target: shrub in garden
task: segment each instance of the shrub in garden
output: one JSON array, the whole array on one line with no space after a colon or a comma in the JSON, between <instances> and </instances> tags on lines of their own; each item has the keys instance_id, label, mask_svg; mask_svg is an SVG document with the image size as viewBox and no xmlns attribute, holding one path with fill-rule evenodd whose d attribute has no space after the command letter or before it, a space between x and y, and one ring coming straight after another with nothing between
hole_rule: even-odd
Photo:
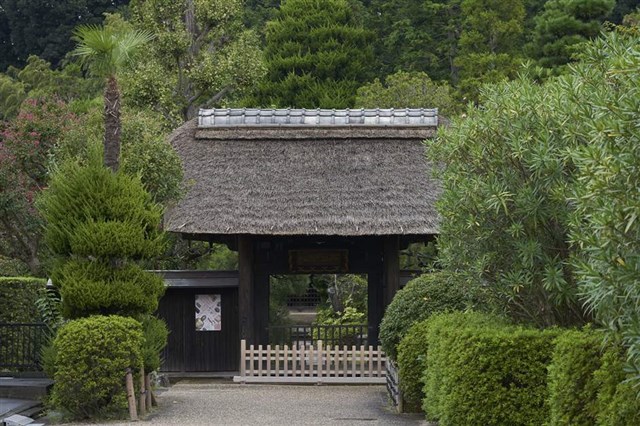
<instances>
[{"instance_id":1,"label":"shrub in garden","mask_svg":"<svg viewBox=\"0 0 640 426\"><path fill-rule=\"evenodd\" d=\"M142 354L144 365L144 371L149 372L154 371L159 369L161 364L161 359L160 354L167 343L168 334L169 332L167 328L166 323L162 320L153 316L149 315L143 318L142 323L144 342L142 349Z\"/></svg>"},{"instance_id":2,"label":"shrub in garden","mask_svg":"<svg viewBox=\"0 0 640 426\"><path fill-rule=\"evenodd\" d=\"M385 352L390 358L395 360L397 356L397 346L411 325L416 322L423 320L435 313L451 310L462 310L475 307L480 308L489 304L488 299L484 294L480 283L469 275L445 271L422 275L410 281L403 289L398 292L387 308L380 327L380 341Z\"/></svg>"},{"instance_id":3,"label":"shrub in garden","mask_svg":"<svg viewBox=\"0 0 640 426\"><path fill-rule=\"evenodd\" d=\"M627 380L630 376L624 371L625 363L625 350L621 345L617 344L608 348L602 356L600 369L593 374L598 389L596 425L601 426L624 426L640 424L640 399L637 388L633 386L634 382Z\"/></svg>"},{"instance_id":4,"label":"shrub in garden","mask_svg":"<svg viewBox=\"0 0 640 426\"><path fill-rule=\"evenodd\" d=\"M427 332L429 323L429 319L413 324L409 329L397 347L397 361L399 369L399 385L405 404L405 411L413 412L420 411L421 402L424 398L422 377L426 368L427 342Z\"/></svg>"},{"instance_id":5,"label":"shrub in garden","mask_svg":"<svg viewBox=\"0 0 640 426\"><path fill-rule=\"evenodd\" d=\"M127 411L127 400L125 388L125 378L127 367L137 372L143 365L141 349L143 342L142 328L139 322L131 318L115 316L93 316L68 322L60 329L54 342L56 357L55 385L51 398L53 404L74 419L80 419L98 416L117 416Z\"/></svg>"},{"instance_id":6,"label":"shrub in garden","mask_svg":"<svg viewBox=\"0 0 640 426\"><path fill-rule=\"evenodd\" d=\"M115 314L135 316L153 312L157 307L157 302L164 290L163 282L159 277L143 271L137 264L138 260L150 258L160 254L164 247L164 239L159 227L162 213L161 209L144 189L139 179L120 172L114 173L102 165L102 155L98 146L93 146L89 153L86 165L70 160L52 177L49 189L43 195L39 207L47 222L45 240L59 260L52 274L53 283L59 288L63 303L63 314L70 319L95 314Z\"/></svg>"},{"instance_id":7,"label":"shrub in garden","mask_svg":"<svg viewBox=\"0 0 640 426\"><path fill-rule=\"evenodd\" d=\"M559 332L554 329L542 331L505 324L494 316L470 312L464 313L458 312L431 317L427 335L429 349L427 355L427 368L425 372L425 397L423 407L429 419L438 419L441 426L454 425L536 425L544 424L548 417L547 398L547 367L550 363L555 339Z\"/></svg>"}]
</instances>

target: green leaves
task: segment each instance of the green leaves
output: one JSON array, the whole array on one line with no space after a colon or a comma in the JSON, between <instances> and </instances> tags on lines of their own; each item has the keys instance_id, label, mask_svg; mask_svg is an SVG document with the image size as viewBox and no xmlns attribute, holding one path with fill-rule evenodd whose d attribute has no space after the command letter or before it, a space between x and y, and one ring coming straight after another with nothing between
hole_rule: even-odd
<instances>
[{"instance_id":1,"label":"green leaves","mask_svg":"<svg viewBox=\"0 0 640 426\"><path fill-rule=\"evenodd\" d=\"M81 58L82 62L93 72L97 75L105 77L112 76L130 60L133 53L143 45L153 40L154 36L152 32L142 30L118 31L111 27L105 27L94 25L81 25L74 30L73 40L78 43L72 54Z\"/></svg>"},{"instance_id":2,"label":"green leaves","mask_svg":"<svg viewBox=\"0 0 640 426\"><path fill-rule=\"evenodd\" d=\"M277 18L267 24L266 41L265 49L268 81L264 81L256 97L259 104L269 106L307 108L344 108L353 106L356 90L358 86L369 78L373 53L371 46L372 33L358 24L348 2L343 0L291 0L282 4Z\"/></svg>"}]
</instances>

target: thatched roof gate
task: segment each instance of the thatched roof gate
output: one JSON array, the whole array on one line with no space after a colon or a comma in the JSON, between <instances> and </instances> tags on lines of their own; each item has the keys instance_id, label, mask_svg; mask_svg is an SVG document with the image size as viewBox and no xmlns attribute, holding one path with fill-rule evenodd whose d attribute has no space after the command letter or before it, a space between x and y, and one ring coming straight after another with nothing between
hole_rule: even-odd
<instances>
[{"instance_id":1,"label":"thatched roof gate","mask_svg":"<svg viewBox=\"0 0 640 426\"><path fill-rule=\"evenodd\" d=\"M183 161L186 194L165 216L165 227L169 231L180 233L186 238L225 242L240 253L240 320L243 337L263 340L268 314L268 285L263 285L269 274L300 272L314 268L312 257L317 253L318 267L334 268L334 272L361 272L369 275L370 338L377 340L377 329L384 307L398 288L398 249L410 241L428 239L437 233L438 218L434 205L439 193L439 185L431 176L430 166L424 156L424 140L433 137L438 125L437 111L429 109L299 110L218 109L201 111L198 119L188 122L172 134L171 142ZM296 259L306 259L301 269L294 270Z\"/></svg>"}]
</instances>

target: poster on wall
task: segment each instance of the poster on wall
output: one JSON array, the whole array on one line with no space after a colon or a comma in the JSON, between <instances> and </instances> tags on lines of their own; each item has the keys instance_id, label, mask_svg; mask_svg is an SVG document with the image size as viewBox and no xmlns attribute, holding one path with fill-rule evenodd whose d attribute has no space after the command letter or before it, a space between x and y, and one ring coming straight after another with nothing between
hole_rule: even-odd
<instances>
[{"instance_id":1,"label":"poster on wall","mask_svg":"<svg viewBox=\"0 0 640 426\"><path fill-rule=\"evenodd\" d=\"M221 294L202 294L195 296L195 325L196 331L221 331Z\"/></svg>"}]
</instances>

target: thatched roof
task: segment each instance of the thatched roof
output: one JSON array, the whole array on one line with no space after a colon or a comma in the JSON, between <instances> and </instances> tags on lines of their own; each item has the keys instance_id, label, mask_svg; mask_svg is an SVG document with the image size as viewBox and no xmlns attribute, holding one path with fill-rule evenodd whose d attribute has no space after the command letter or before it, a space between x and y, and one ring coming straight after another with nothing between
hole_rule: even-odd
<instances>
[{"instance_id":1,"label":"thatched roof","mask_svg":"<svg viewBox=\"0 0 640 426\"><path fill-rule=\"evenodd\" d=\"M192 120L176 130L171 136L171 142L183 161L187 190L185 196L165 216L166 230L188 234L324 235L358 236L363 235L425 235L437 233L438 219L434 204L439 194L439 184L433 180L425 158L423 140L433 136L437 125L437 110L228 110L203 110L198 120Z\"/></svg>"}]
</instances>

